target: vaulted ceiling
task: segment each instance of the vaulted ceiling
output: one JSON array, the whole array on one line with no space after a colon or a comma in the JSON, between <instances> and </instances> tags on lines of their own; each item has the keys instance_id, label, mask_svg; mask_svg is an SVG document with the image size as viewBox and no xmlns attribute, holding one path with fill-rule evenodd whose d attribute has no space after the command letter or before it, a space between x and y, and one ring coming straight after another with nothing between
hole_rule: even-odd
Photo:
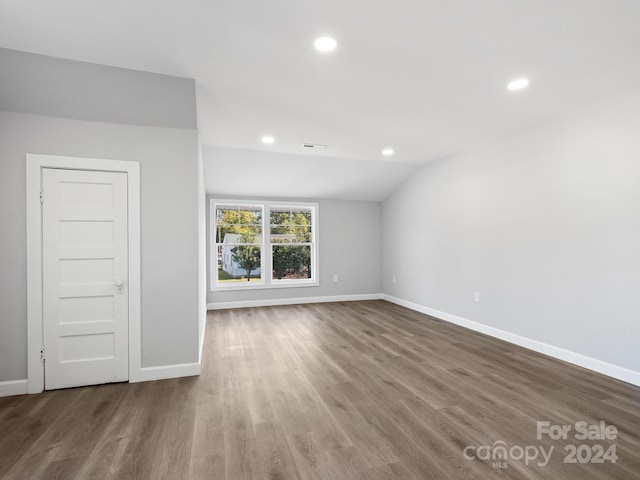
<instances>
[{"instance_id":1,"label":"vaulted ceiling","mask_svg":"<svg viewBox=\"0 0 640 480\"><path fill-rule=\"evenodd\" d=\"M107 65L192 78L197 81L200 136L205 146L208 191L219 193L303 196L380 200L423 163L455 154L488 139L535 125L640 84L640 3L635 0L407 0L398 3L385 0L260 1L256 0L67 0L61 3L44 0L0 0L0 47ZM313 48L315 38L329 34L339 42L334 52L322 54ZM530 88L516 92L506 90L508 81L521 77L530 79ZM328 145L319 151L300 148L304 142ZM276 142L264 145L260 138L272 135ZM381 154L382 149L391 147L395 153L389 157Z\"/></svg>"}]
</instances>

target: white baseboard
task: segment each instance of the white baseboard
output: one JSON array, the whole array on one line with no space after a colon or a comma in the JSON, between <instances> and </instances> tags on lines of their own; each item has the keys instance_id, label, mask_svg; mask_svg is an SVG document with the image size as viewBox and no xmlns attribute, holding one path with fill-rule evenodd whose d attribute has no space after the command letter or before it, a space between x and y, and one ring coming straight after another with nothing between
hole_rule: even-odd
<instances>
[{"instance_id":1,"label":"white baseboard","mask_svg":"<svg viewBox=\"0 0 640 480\"><path fill-rule=\"evenodd\" d=\"M384 294L383 299L390 302L434 317L508 342L585 368L640 387L640 372L632 370L580 354L496 328L447 313Z\"/></svg>"},{"instance_id":2,"label":"white baseboard","mask_svg":"<svg viewBox=\"0 0 640 480\"><path fill-rule=\"evenodd\" d=\"M140 372L140 377L135 381L150 381L192 376L200 375L201 367L200 363L190 363L188 364L183 364L152 367L143 367Z\"/></svg>"},{"instance_id":3,"label":"white baseboard","mask_svg":"<svg viewBox=\"0 0 640 480\"><path fill-rule=\"evenodd\" d=\"M232 302L211 303L207 305L208 310L215 310L241 308L287 305L301 304L339 302L352 301L377 300L384 298L382 294L360 294L358 295L324 296L314 297L291 298L262 300L256 300Z\"/></svg>"},{"instance_id":4,"label":"white baseboard","mask_svg":"<svg viewBox=\"0 0 640 480\"><path fill-rule=\"evenodd\" d=\"M26 378L22 380L6 381L0 382L0 397L19 395L27 394L27 388L28 382Z\"/></svg>"},{"instance_id":5,"label":"white baseboard","mask_svg":"<svg viewBox=\"0 0 640 480\"><path fill-rule=\"evenodd\" d=\"M183 364L153 367L145 367L141 368L137 375L130 375L129 381L132 383L167 379L199 375L201 370L201 363L191 363L189 364ZM0 382L0 397L6 396L27 394L28 393L41 393L43 390L31 392L27 391L28 380L18 380L16 381Z\"/></svg>"}]
</instances>

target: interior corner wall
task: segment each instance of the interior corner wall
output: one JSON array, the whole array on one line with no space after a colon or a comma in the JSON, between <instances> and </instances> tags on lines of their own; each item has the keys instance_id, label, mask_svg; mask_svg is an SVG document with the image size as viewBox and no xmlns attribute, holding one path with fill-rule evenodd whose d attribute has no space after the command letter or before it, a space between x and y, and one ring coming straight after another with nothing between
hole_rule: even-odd
<instances>
[{"instance_id":1,"label":"interior corner wall","mask_svg":"<svg viewBox=\"0 0 640 480\"><path fill-rule=\"evenodd\" d=\"M198 243L198 302L199 310L198 314L199 320L198 328L199 360L200 364L204 345L206 327L207 307L207 226L206 214L207 210L206 201L206 193L204 175L204 167L202 143L199 138L198 143Z\"/></svg>"},{"instance_id":2,"label":"interior corner wall","mask_svg":"<svg viewBox=\"0 0 640 480\"><path fill-rule=\"evenodd\" d=\"M379 295L382 291L380 258L381 252L381 202L304 199L296 199L300 201L318 203L318 236L319 286L208 292L208 303L211 308L229 303L244 302L257 302L311 298ZM253 199L256 200L276 200L297 201L286 199ZM333 275L338 275L339 282L333 282ZM212 264L209 250L208 263L210 269ZM209 228L212 214L207 215ZM225 195L223 199L234 199Z\"/></svg>"},{"instance_id":3,"label":"interior corner wall","mask_svg":"<svg viewBox=\"0 0 640 480\"><path fill-rule=\"evenodd\" d=\"M198 362L198 210L197 131L193 129L150 127L67 119L0 111L0 223L2 227L2 244L0 250L0 382L27 379L26 190L26 153L33 153L135 161L141 164L142 346L142 367L149 367L193 363Z\"/></svg>"},{"instance_id":4,"label":"interior corner wall","mask_svg":"<svg viewBox=\"0 0 640 480\"><path fill-rule=\"evenodd\" d=\"M499 141L426 166L383 203L383 292L391 297L456 316L635 372L640 372L640 357L638 353L640 298L640 187L640 88L538 127L506 137ZM474 292L479 292L480 302L474 302Z\"/></svg>"}]
</instances>

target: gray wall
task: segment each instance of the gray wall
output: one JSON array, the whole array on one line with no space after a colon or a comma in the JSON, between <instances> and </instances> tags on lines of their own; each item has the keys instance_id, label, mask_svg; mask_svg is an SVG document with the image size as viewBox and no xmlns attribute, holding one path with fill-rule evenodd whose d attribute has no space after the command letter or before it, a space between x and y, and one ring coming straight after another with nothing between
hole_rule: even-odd
<instances>
[{"instance_id":1,"label":"gray wall","mask_svg":"<svg viewBox=\"0 0 640 480\"><path fill-rule=\"evenodd\" d=\"M319 286L215 292L208 291L208 304L232 302L330 296L372 294L381 294L381 204L377 202L299 199L301 201L319 203L318 229L319 261ZM333 274L339 275L339 282L333 282ZM233 197L223 196L225 200Z\"/></svg>"},{"instance_id":2,"label":"gray wall","mask_svg":"<svg viewBox=\"0 0 640 480\"><path fill-rule=\"evenodd\" d=\"M2 234L0 248L0 381L27 379L26 219L26 153L76 156L135 161L141 164L142 319L142 367L198 362L198 263L198 143L197 132L186 119L179 122L184 128L132 125L34 115L30 103L24 107L29 113L0 112L0 220ZM85 64L81 69L70 69L76 77L68 77L68 91L92 90L93 67ZM131 91L120 79L121 70L95 66L103 78L102 87L108 89L110 74L114 79L114 90L106 93L109 98L117 97L119 90L128 99ZM80 117L101 115L99 111L91 111L95 103L84 104L84 95L66 97L76 103L72 110ZM191 91L191 111L195 119L195 87L193 81L179 79L180 97ZM139 118L147 102L144 98L129 105L130 118L123 109L122 120ZM42 57L42 66L54 61L56 70L63 71L69 62ZM32 83L27 69L22 96L28 98ZM164 84L166 77L141 74L144 79ZM0 52L0 71L4 72L4 58ZM30 66L36 56L25 54ZM21 103L13 102L11 108L18 111ZM153 123L164 123L163 116L159 115ZM18 67L13 53L11 65ZM38 69L39 74L46 75L47 69ZM125 74L139 79L133 71Z\"/></svg>"},{"instance_id":3,"label":"gray wall","mask_svg":"<svg viewBox=\"0 0 640 480\"><path fill-rule=\"evenodd\" d=\"M93 121L163 127L197 129L194 80L74 61L4 49L0 49L0 110Z\"/></svg>"},{"instance_id":4,"label":"gray wall","mask_svg":"<svg viewBox=\"0 0 640 480\"><path fill-rule=\"evenodd\" d=\"M383 203L383 285L386 294L639 372L638 340L640 336L640 247L640 88L526 132L515 133L492 144L470 150L466 154L428 164ZM473 302L473 291L480 291L480 303Z\"/></svg>"},{"instance_id":5,"label":"gray wall","mask_svg":"<svg viewBox=\"0 0 640 480\"><path fill-rule=\"evenodd\" d=\"M199 138L198 143L198 277L199 289L198 294L199 316L199 323L198 327L199 337L199 354L203 353L206 326L207 312L207 295L208 291L207 278L207 212L206 191L204 181L204 174L203 151L201 140Z\"/></svg>"}]
</instances>

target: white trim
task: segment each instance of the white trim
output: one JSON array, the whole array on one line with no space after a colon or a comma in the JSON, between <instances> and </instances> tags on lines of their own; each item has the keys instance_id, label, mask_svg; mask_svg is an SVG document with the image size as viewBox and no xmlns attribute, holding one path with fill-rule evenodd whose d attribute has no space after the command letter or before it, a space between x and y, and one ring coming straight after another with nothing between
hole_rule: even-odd
<instances>
[{"instance_id":1,"label":"white trim","mask_svg":"<svg viewBox=\"0 0 640 480\"><path fill-rule=\"evenodd\" d=\"M291 298L256 300L231 302L209 303L207 306L208 310L216 310L255 307L273 306L318 303L341 302L353 301L378 300L383 298L383 294L360 294L356 295L327 296L311 297Z\"/></svg>"},{"instance_id":2,"label":"white trim","mask_svg":"<svg viewBox=\"0 0 640 480\"><path fill-rule=\"evenodd\" d=\"M40 349L43 343L42 314L42 214L39 196L41 185L41 169L46 168L57 168L127 173L128 207L129 299L129 382L141 381L141 277L140 244L140 167L139 162L62 156L26 154L27 249L28 343L27 353L28 369L28 393L38 393L44 391L44 368L40 358Z\"/></svg>"},{"instance_id":3,"label":"white trim","mask_svg":"<svg viewBox=\"0 0 640 480\"><path fill-rule=\"evenodd\" d=\"M181 364L164 366L150 367L143 367L140 371L140 375L138 381L151 381L200 375L201 367L200 363L190 363L186 364Z\"/></svg>"},{"instance_id":4,"label":"white trim","mask_svg":"<svg viewBox=\"0 0 640 480\"><path fill-rule=\"evenodd\" d=\"M27 394L28 390L28 382L26 378L22 380L6 381L0 382L0 397L13 396L18 395L22 395Z\"/></svg>"},{"instance_id":5,"label":"white trim","mask_svg":"<svg viewBox=\"0 0 640 480\"><path fill-rule=\"evenodd\" d=\"M209 291L214 292L305 287L319 287L320 277L318 256L319 248L319 237L318 233L319 217L319 204L315 202L297 202L285 200L260 200L209 198L207 227L209 238L209 255L207 265L209 272ZM214 217L217 205L239 205L259 207L262 209L261 278L259 282L245 282L225 284L219 284L217 274L217 250L215 230L216 221ZM274 280L265 272L270 272L272 268L272 251L273 245L270 241L270 215L271 209L276 207L291 208L299 207L308 208L312 211L312 239L310 243L312 264L312 278L296 280ZM265 254L269 250L269 255Z\"/></svg>"},{"instance_id":6,"label":"white trim","mask_svg":"<svg viewBox=\"0 0 640 480\"><path fill-rule=\"evenodd\" d=\"M552 357L634 385L640 386L640 372L635 371L558 347L512 333L447 313L384 294L381 299L437 318L505 341Z\"/></svg>"}]
</instances>

